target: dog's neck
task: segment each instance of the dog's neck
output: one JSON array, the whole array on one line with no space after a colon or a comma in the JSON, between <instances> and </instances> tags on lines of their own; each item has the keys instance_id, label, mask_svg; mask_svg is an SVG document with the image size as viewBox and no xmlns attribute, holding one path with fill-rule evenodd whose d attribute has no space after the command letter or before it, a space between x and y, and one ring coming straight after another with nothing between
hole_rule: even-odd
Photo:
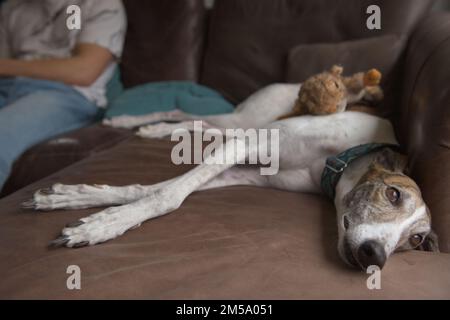
<instances>
[{"instance_id":1,"label":"dog's neck","mask_svg":"<svg viewBox=\"0 0 450 320\"><path fill-rule=\"evenodd\" d=\"M374 160L377 155L380 151L367 154L351 162L348 166L344 171L336 186L336 190L334 202L338 211L341 206L342 201L346 194L350 192L356 185L360 180L363 175L368 171L371 164Z\"/></svg>"}]
</instances>

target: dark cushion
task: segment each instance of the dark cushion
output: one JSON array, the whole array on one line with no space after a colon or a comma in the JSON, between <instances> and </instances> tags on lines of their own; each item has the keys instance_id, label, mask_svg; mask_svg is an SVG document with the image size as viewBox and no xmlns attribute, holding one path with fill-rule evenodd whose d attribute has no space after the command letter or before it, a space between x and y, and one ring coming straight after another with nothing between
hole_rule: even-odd
<instances>
[{"instance_id":1,"label":"dark cushion","mask_svg":"<svg viewBox=\"0 0 450 320\"><path fill-rule=\"evenodd\" d=\"M217 0L211 16L208 42L201 80L206 85L218 90L234 103L240 102L254 92L264 86L272 83L285 81L286 58L290 49L300 44L335 42L371 37L394 33L399 34L409 33L431 5L433 1L415 0L401 0L397 1L385 0L350 0L340 1L318 0L305 0L301 1L283 0L276 1L270 0ZM367 7L373 4L379 5L382 13L381 30L370 30L366 28Z\"/></svg>"},{"instance_id":2,"label":"dark cushion","mask_svg":"<svg viewBox=\"0 0 450 320\"><path fill-rule=\"evenodd\" d=\"M152 81L177 80L198 80L198 76L203 44L205 28L205 9L202 0L141 1L127 0L123 2L127 13L128 25L121 67L123 84L127 87Z\"/></svg>"},{"instance_id":3,"label":"dark cushion","mask_svg":"<svg viewBox=\"0 0 450 320\"><path fill-rule=\"evenodd\" d=\"M382 72L382 79L381 86L385 92L385 97L378 107L381 114L386 116L394 104L394 99L398 97L399 85L399 73L396 67L403 53L406 43L406 38L395 35L386 35L383 36L357 40L334 43L314 44L308 44L298 45L289 51L286 73L286 81L291 83L302 82L311 76L319 72L330 69L333 64L341 64L344 68L344 75L350 75L362 71L366 71L372 68L376 68Z\"/></svg>"}]
</instances>

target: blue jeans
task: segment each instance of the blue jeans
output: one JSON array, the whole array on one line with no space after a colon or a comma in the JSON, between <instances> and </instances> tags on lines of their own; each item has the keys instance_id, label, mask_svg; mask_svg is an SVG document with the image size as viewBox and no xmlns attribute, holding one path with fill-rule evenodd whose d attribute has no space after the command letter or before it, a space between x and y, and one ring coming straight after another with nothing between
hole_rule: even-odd
<instances>
[{"instance_id":1,"label":"blue jeans","mask_svg":"<svg viewBox=\"0 0 450 320\"><path fill-rule=\"evenodd\" d=\"M87 125L95 120L98 110L96 106L77 91L65 84L57 82L19 77L15 78L0 78L0 191L7 179L14 161L27 149L31 146L59 134L73 130Z\"/></svg>"}]
</instances>

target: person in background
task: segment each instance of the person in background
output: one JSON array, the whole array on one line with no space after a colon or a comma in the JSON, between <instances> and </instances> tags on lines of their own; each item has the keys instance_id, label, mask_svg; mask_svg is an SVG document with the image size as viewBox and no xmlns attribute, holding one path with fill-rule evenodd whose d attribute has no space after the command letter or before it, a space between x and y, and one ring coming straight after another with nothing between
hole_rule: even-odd
<instances>
[{"instance_id":1,"label":"person in background","mask_svg":"<svg viewBox=\"0 0 450 320\"><path fill-rule=\"evenodd\" d=\"M56 135L88 125L95 120L99 109L106 107L105 86L112 76L122 52L126 28L126 16L121 0L8 0L0 4L0 191L7 179L14 161L29 147ZM80 28L69 30L67 22L74 12L66 9L72 5L77 5L80 9Z\"/></svg>"}]
</instances>

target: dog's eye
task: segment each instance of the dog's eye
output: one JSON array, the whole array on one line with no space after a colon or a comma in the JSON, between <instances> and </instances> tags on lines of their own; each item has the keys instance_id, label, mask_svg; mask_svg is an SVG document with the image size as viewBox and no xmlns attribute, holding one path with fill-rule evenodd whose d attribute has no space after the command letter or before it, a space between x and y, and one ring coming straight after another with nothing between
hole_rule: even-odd
<instances>
[{"instance_id":1,"label":"dog's eye","mask_svg":"<svg viewBox=\"0 0 450 320\"><path fill-rule=\"evenodd\" d=\"M414 234L416 235L412 235L409 239L409 242L412 247L416 247L420 245L421 244L423 240L423 236L419 234Z\"/></svg>"},{"instance_id":2,"label":"dog's eye","mask_svg":"<svg viewBox=\"0 0 450 320\"><path fill-rule=\"evenodd\" d=\"M400 193L397 189L392 187L388 187L385 192L385 194L389 201L394 204L397 203L400 197Z\"/></svg>"}]
</instances>

